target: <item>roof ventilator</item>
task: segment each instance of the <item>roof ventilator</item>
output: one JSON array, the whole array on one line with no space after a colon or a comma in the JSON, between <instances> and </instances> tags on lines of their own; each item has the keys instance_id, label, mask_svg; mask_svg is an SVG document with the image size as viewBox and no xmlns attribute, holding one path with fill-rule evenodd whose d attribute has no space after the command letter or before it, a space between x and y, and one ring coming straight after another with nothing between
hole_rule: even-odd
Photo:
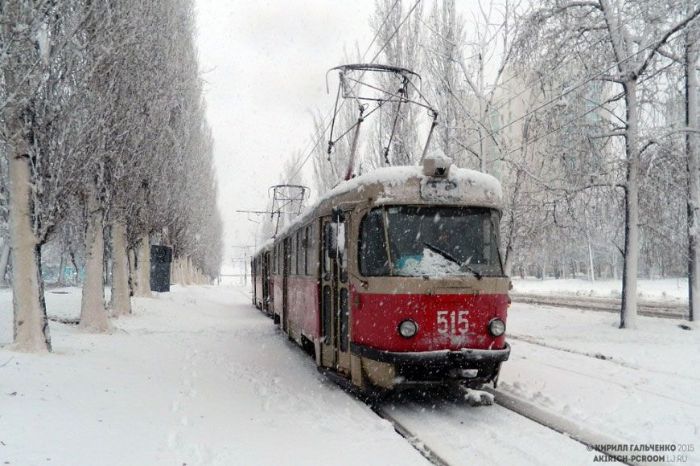
<instances>
[{"instance_id":1,"label":"roof ventilator","mask_svg":"<svg viewBox=\"0 0 700 466\"><path fill-rule=\"evenodd\" d=\"M428 157L423 158L423 175L438 178L446 178L449 174L450 167L452 166L452 160L448 157L441 156L435 157Z\"/></svg>"}]
</instances>

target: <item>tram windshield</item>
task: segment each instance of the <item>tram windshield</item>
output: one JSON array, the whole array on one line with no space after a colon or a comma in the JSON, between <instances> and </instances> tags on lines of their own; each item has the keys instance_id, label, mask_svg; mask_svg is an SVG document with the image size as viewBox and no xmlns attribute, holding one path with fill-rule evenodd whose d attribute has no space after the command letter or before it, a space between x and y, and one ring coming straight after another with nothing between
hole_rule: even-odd
<instances>
[{"instance_id":1,"label":"tram windshield","mask_svg":"<svg viewBox=\"0 0 700 466\"><path fill-rule=\"evenodd\" d=\"M428 207L393 206L373 209L362 220L360 235L359 259L360 271L363 276L423 276L434 277L458 275L475 276L503 276L503 271L498 249L498 226L499 216L497 211L485 208L432 206Z\"/></svg>"}]
</instances>

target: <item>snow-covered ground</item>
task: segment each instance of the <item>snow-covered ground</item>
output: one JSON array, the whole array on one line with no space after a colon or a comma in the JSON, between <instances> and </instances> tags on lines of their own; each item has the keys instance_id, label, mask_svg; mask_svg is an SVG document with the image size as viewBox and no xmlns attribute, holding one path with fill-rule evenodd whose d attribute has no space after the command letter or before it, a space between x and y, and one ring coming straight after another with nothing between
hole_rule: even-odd
<instances>
[{"instance_id":1,"label":"snow-covered ground","mask_svg":"<svg viewBox=\"0 0 700 466\"><path fill-rule=\"evenodd\" d=\"M692 444L695 450L700 449L700 328L697 324L675 320L640 316L637 330L621 330L617 328L620 319L616 314L519 304L514 304L509 311L509 336L512 347L511 359L503 366L499 388L601 433L626 443ZM700 464L700 455L696 450L690 457L690 464Z\"/></svg>"},{"instance_id":2,"label":"snow-covered ground","mask_svg":"<svg viewBox=\"0 0 700 466\"><path fill-rule=\"evenodd\" d=\"M115 321L115 334L90 336L71 326L51 322L54 354L30 355L0 349L0 465L90 465L371 464L427 464L426 460L383 419L319 375L311 358L284 338L269 320L252 307L246 290L234 287L175 287L172 292L134 301L135 315ZM614 314L516 304L509 311L509 330L513 352L502 373L500 389L621 442L700 446L700 339L697 325L684 330L676 319L640 318L639 329L618 331ZM592 464L595 455L580 444L498 406L476 407L439 401L397 403L390 407L405 425L452 464ZM50 315L77 317L79 310L80 289L48 290L46 298ZM11 293L0 289L0 346L11 341ZM700 456L694 451L686 464L700 464Z\"/></svg>"},{"instance_id":3,"label":"snow-covered ground","mask_svg":"<svg viewBox=\"0 0 700 466\"><path fill-rule=\"evenodd\" d=\"M249 305L249 299L240 289L220 287L175 288L173 293L135 301L135 315L115 321L117 329L113 335L85 335L75 327L51 323L54 354L37 356L0 350L0 464L24 465L142 465L373 464L427 464L426 460L386 422L317 373L314 362L277 332L271 321ZM9 342L11 294L0 291L0 344ZM64 295L46 294L49 308L65 299L64 308L79 310L79 293Z\"/></svg>"},{"instance_id":4,"label":"snow-covered ground","mask_svg":"<svg viewBox=\"0 0 700 466\"><path fill-rule=\"evenodd\" d=\"M621 294L622 284L620 280L598 280L592 281L584 279L548 279L542 280L513 278L513 291L519 293L572 296L584 296L611 298L619 298ZM638 282L638 296L644 300L684 303L688 302L688 283L686 278L667 278L669 279L647 280L641 278Z\"/></svg>"}]
</instances>

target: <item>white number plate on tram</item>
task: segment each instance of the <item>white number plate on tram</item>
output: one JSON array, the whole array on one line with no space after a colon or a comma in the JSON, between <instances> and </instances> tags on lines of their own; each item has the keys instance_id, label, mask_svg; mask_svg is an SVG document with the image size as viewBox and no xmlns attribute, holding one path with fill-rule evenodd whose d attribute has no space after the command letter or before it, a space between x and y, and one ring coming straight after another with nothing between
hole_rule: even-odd
<instances>
[{"instance_id":1,"label":"white number plate on tram","mask_svg":"<svg viewBox=\"0 0 700 466\"><path fill-rule=\"evenodd\" d=\"M466 335L469 329L468 324L468 310L460 310L458 311L437 311L437 327L438 333L446 335Z\"/></svg>"}]
</instances>

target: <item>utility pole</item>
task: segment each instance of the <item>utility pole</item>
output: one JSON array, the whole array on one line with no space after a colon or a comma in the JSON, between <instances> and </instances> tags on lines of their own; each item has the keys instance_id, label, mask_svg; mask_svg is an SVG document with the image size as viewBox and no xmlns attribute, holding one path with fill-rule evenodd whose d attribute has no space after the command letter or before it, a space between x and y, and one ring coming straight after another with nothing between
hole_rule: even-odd
<instances>
[{"instance_id":1,"label":"utility pole","mask_svg":"<svg viewBox=\"0 0 700 466\"><path fill-rule=\"evenodd\" d=\"M243 262L243 270L244 286L247 286L248 269L248 265L249 257L253 256L246 253L250 249L255 247L252 245L233 245L232 247L236 249L241 249L243 252L242 256L232 257L232 261L234 269L236 268L236 263ZM252 270L251 273L252 276Z\"/></svg>"},{"instance_id":2,"label":"utility pole","mask_svg":"<svg viewBox=\"0 0 700 466\"><path fill-rule=\"evenodd\" d=\"M248 265L247 256L247 252L244 248L243 262L244 274L244 286L247 286L247 271ZM252 269L251 272L252 274Z\"/></svg>"}]
</instances>

